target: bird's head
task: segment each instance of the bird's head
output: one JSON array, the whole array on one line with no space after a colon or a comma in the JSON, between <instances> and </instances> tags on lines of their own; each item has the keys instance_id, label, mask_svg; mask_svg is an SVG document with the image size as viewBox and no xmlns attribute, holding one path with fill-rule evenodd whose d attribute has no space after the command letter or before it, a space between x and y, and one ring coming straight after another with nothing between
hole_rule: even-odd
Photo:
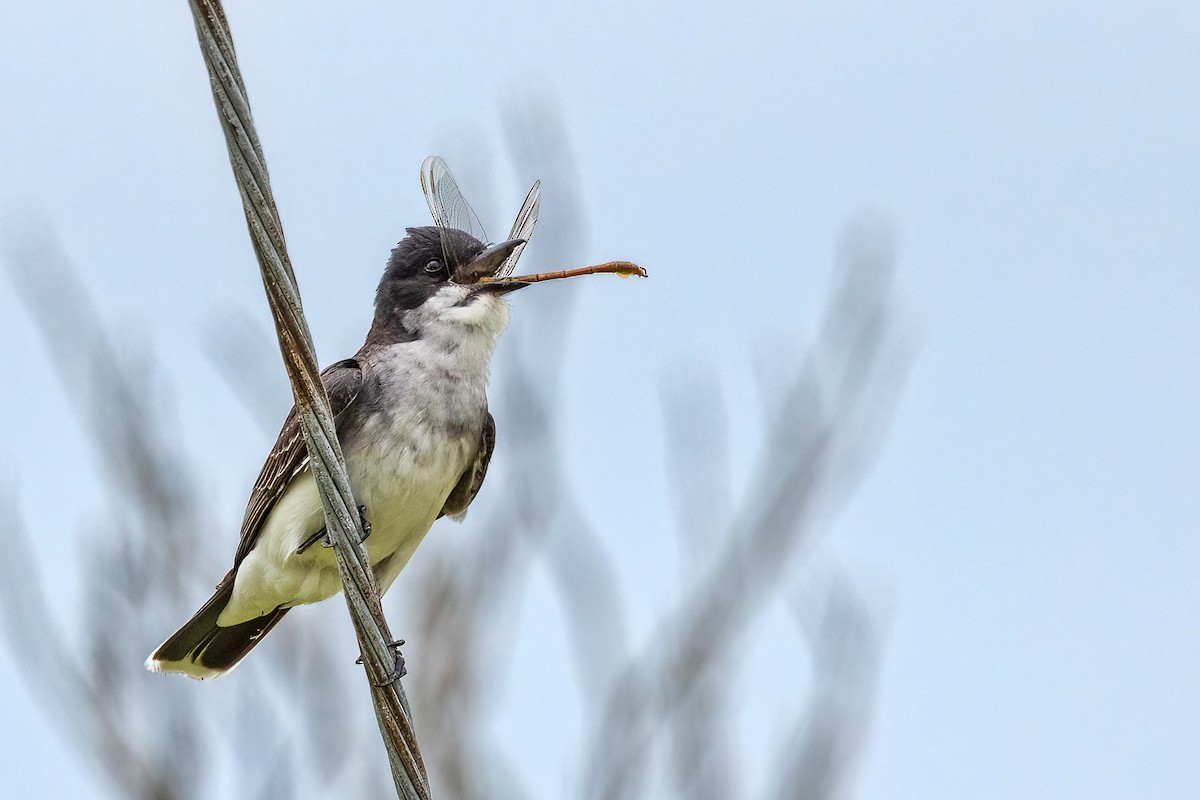
<instances>
[{"instance_id":1,"label":"bird's head","mask_svg":"<svg viewBox=\"0 0 1200 800\"><path fill-rule=\"evenodd\" d=\"M492 277L509 256L524 240L516 239L488 246L465 231L428 226L407 229L407 236L393 249L376 293L374 333L385 337L389 333L406 337L421 336L427 327L441 322L449 326L483 326L499 332L507 322L507 308L498 296L526 285L517 281L480 282L481 278Z\"/></svg>"}]
</instances>

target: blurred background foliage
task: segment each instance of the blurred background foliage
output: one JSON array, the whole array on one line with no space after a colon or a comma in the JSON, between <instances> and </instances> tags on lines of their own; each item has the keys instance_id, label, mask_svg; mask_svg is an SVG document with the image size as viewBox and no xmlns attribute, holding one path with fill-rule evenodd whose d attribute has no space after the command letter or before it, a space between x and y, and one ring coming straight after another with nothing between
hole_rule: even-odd
<instances>
[{"instance_id":1,"label":"blurred background foliage","mask_svg":"<svg viewBox=\"0 0 1200 800\"><path fill-rule=\"evenodd\" d=\"M730 797L749 792L736 723L746 671L746 642L766 606L783 603L804 633L810 652L796 655L796 681L777 687L785 698L806 700L771 759L768 791L779 797L835 797L846 786L867 720L877 658L874 625L846 577L831 571L814 588L802 586L803 551L828 513L851 489L892 402L903 359L891 338L890 286L893 257L886 230L863 224L847 233L820 336L801 361L775 365L777 386L763 392L760 460L744 490L733 484L728 449L729 413L714 375L702 362L663 379L662 418L679 550L680 597L661 608L631 608L619 589L620 560L602 542L613 534L588 518L566 477L572 457L563 444L560 396L566 334L579 286L555 287L518 309L532 324L505 338L497 358L493 406L502 430L485 510L472 509L465 537L431 536L388 605L403 607L416 723L437 797L529 797L497 735L576 741L580 797ZM111 523L86 532L85 615L64 627L37 576L35 543L22 536L4 574L7 631L26 677L78 751L94 762L120 797L391 795L365 692L344 638L325 635L344 609L302 615L227 681L236 689L212 704L201 686L133 670L150 642L183 617L228 555L196 490L205 480L172 428L172 414L144 393L144 376L163 372L152 356L110 329L84 290L79 272L49 232L27 231L9 258L10 272L88 432L109 505L95 515ZM541 569L551 577L583 711L574 729L518 730L497 719L495 709L512 675L509 633L519 618L531 571ZM522 269L568 264L581 249L583 204L574 192L569 139L556 109L543 104L506 119L511 155L520 172L538 171L554 190L558 209ZM270 368L271 342L259 315L246 315L239 324L215 330L209 348L216 366L253 416L266 422L260 372ZM651 634L634 642L627 620L632 613ZM616 416L573 424L621 424ZM635 535L668 536L649 528Z\"/></svg>"}]
</instances>

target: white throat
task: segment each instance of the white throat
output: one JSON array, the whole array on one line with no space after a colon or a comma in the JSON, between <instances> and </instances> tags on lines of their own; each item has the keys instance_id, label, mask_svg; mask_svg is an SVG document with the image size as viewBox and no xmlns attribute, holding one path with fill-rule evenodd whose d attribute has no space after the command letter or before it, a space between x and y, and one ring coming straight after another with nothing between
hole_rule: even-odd
<instances>
[{"instance_id":1,"label":"white throat","mask_svg":"<svg viewBox=\"0 0 1200 800\"><path fill-rule=\"evenodd\" d=\"M420 306L405 313L403 325L430 344L441 344L463 361L489 360L497 337L505 328L509 320L509 307L503 299L495 294L474 292L470 287L454 284L447 284Z\"/></svg>"},{"instance_id":2,"label":"white throat","mask_svg":"<svg viewBox=\"0 0 1200 800\"><path fill-rule=\"evenodd\" d=\"M454 284L447 284L420 306L405 313L404 326L425 336L444 334L458 337L464 334L482 333L495 337L505 328L509 318L508 307L504 300L495 294L474 292L470 287Z\"/></svg>"}]
</instances>

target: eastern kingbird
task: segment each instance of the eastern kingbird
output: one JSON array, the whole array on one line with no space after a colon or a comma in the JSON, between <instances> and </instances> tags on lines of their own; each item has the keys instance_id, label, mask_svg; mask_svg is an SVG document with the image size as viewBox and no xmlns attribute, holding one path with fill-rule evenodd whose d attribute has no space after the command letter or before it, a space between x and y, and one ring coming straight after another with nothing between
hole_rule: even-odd
<instances>
[{"instance_id":1,"label":"eastern kingbird","mask_svg":"<svg viewBox=\"0 0 1200 800\"><path fill-rule=\"evenodd\" d=\"M367 531L366 548L382 592L387 591L437 518L464 514L484 480L495 441L495 424L487 406L486 388L493 345L510 317L503 295L530 283L509 276L538 216L538 185L531 190L508 240L488 247L476 221L441 159L428 159L422 170L422 184L437 226L410 228L392 252L376 293L374 318L361 349L351 358L335 363L322 373L355 497ZM232 569L217 586L215 594L188 622L156 649L145 664L150 670L182 673L202 680L232 669L293 606L325 600L342 589L338 569L325 532L322 505L308 465L307 449L293 408L255 483L246 510Z\"/></svg>"}]
</instances>

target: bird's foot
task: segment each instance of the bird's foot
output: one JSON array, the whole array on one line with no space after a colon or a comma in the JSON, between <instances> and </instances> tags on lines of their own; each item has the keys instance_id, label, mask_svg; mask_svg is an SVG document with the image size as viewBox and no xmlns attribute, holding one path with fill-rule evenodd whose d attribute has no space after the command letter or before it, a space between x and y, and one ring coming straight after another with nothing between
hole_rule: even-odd
<instances>
[{"instance_id":1,"label":"bird's foot","mask_svg":"<svg viewBox=\"0 0 1200 800\"><path fill-rule=\"evenodd\" d=\"M300 554L304 552L314 544L320 541L323 548L333 548L333 542L328 533L327 528L324 526L310 536L296 549L295 553ZM365 515L365 506L357 506L363 534L359 542L366 541L370 534L371 530L371 525Z\"/></svg>"},{"instance_id":2,"label":"bird's foot","mask_svg":"<svg viewBox=\"0 0 1200 800\"><path fill-rule=\"evenodd\" d=\"M371 525L365 515L365 506L361 505L357 507L361 526L362 536L359 541L364 543L371 533ZM333 547L333 543L330 537L326 534L321 539L322 547L329 548Z\"/></svg>"},{"instance_id":3,"label":"bird's foot","mask_svg":"<svg viewBox=\"0 0 1200 800\"><path fill-rule=\"evenodd\" d=\"M404 658L399 648L405 644L405 640L401 639L389 643L388 648L394 652L394 665L392 670L388 677L382 682L374 684L380 688L390 685L401 678L405 676L407 672ZM363 657L360 655L356 660L356 664L363 664Z\"/></svg>"}]
</instances>

